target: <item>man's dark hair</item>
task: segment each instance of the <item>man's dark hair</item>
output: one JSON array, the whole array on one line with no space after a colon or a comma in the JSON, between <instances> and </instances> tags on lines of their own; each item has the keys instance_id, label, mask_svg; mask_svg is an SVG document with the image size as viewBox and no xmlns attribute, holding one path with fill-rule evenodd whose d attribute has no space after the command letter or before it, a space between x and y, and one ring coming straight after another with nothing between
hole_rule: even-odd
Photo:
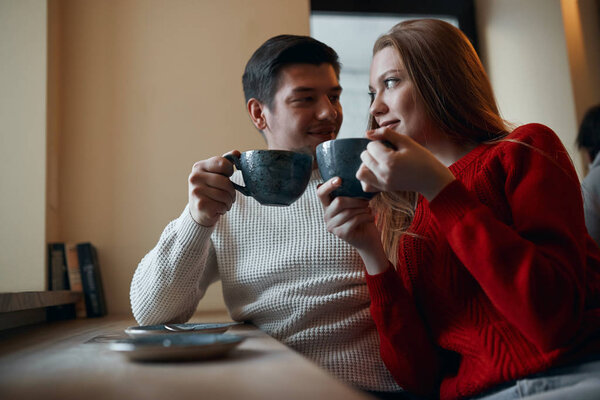
<instances>
[{"instance_id":1,"label":"man's dark hair","mask_svg":"<svg viewBox=\"0 0 600 400\"><path fill-rule=\"evenodd\" d=\"M321 42L308 36L286 35L279 35L269 39L257 49L247 63L242 79L246 103L250 98L254 98L271 108L273 99L278 87L280 69L291 64L304 64L319 65L325 63L332 65L339 80L340 64L338 55L332 48Z\"/></svg>"},{"instance_id":2,"label":"man's dark hair","mask_svg":"<svg viewBox=\"0 0 600 400\"><path fill-rule=\"evenodd\" d=\"M585 149L590 155L590 161L594 160L596 156L600 151L600 105L596 105L587 111L580 126L579 132L576 141L577 146L581 149Z\"/></svg>"}]
</instances>

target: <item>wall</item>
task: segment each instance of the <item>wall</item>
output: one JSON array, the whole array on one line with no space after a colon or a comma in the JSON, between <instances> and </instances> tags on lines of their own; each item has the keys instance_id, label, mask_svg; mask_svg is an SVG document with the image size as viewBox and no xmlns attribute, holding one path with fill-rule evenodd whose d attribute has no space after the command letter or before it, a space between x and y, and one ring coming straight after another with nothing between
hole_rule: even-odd
<instances>
[{"instance_id":1,"label":"wall","mask_svg":"<svg viewBox=\"0 0 600 400\"><path fill-rule=\"evenodd\" d=\"M578 124L580 124L586 111L592 106L600 103L600 0L561 0L571 75Z\"/></svg>"},{"instance_id":2,"label":"wall","mask_svg":"<svg viewBox=\"0 0 600 400\"><path fill-rule=\"evenodd\" d=\"M56 242L61 240L59 207L60 203L59 183L60 173L59 167L60 157L61 104L60 99L61 76L60 65L61 56L60 49L60 9L57 1L48 1L48 6L47 55L47 104L46 127L46 184L47 188L46 199L46 242Z\"/></svg>"},{"instance_id":3,"label":"wall","mask_svg":"<svg viewBox=\"0 0 600 400\"><path fill-rule=\"evenodd\" d=\"M562 17L560 0L476 0L477 23L482 57L494 89L501 112L504 118L517 124L536 122L542 123L553 129L558 135L567 149L580 175L582 175L581 157L574 143L578 126L576 117L574 93L570 77L569 63Z\"/></svg>"},{"instance_id":4,"label":"wall","mask_svg":"<svg viewBox=\"0 0 600 400\"><path fill-rule=\"evenodd\" d=\"M46 179L45 175L46 151L46 48L47 8L45 2L36 0L0 0L0 189L1 193L0 222L0 292L33 291L45 290L45 225Z\"/></svg>"},{"instance_id":5,"label":"wall","mask_svg":"<svg viewBox=\"0 0 600 400\"><path fill-rule=\"evenodd\" d=\"M187 178L194 162L235 149L244 150L267 147L247 116L241 86L241 76L246 62L254 50L269 37L280 33L309 34L309 0L294 1L242 0L202 1L124 0L114 1L50 0L51 7L59 9L50 24L60 23L58 36L60 93L58 153L60 157L58 190L61 239L67 241L92 241L98 248L110 313L130 312L128 295L131 278L139 260L153 247L166 224L180 214L187 202ZM219 286L215 286L200 304L205 309L224 307Z\"/></svg>"}]
</instances>

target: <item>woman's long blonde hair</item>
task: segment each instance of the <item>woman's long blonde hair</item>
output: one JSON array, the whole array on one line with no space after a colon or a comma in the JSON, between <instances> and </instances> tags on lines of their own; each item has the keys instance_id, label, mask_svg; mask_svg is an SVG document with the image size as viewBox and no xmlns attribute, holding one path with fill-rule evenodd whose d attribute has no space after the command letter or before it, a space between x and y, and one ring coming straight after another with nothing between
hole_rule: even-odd
<instances>
[{"instance_id":1,"label":"woman's long blonde hair","mask_svg":"<svg viewBox=\"0 0 600 400\"><path fill-rule=\"evenodd\" d=\"M421 19L402 22L396 25L387 33L379 37L373 48L373 55L387 47L395 47L414 86L416 99L423 104L427 114L434 125L458 143L476 144L495 141L507 135L509 126L500 116L491 85L479 58L467 37L457 28L446 22L434 19ZM418 194L411 192L382 192L372 200L372 207L378 212L377 225L381 232L382 242L389 258L395 264L397 260L399 238L408 230L413 218ZM372 115L369 122L369 130L379 127Z\"/></svg>"}]
</instances>

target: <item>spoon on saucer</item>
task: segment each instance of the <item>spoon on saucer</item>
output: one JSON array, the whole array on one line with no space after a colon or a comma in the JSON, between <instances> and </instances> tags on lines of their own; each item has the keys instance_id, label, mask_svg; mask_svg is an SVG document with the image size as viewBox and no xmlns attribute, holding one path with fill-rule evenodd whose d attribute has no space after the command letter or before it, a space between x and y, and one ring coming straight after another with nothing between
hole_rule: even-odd
<instances>
[{"instance_id":1,"label":"spoon on saucer","mask_svg":"<svg viewBox=\"0 0 600 400\"><path fill-rule=\"evenodd\" d=\"M195 328L195 326L180 326L172 324L165 324L164 326L167 330L176 332L189 331L193 331Z\"/></svg>"}]
</instances>

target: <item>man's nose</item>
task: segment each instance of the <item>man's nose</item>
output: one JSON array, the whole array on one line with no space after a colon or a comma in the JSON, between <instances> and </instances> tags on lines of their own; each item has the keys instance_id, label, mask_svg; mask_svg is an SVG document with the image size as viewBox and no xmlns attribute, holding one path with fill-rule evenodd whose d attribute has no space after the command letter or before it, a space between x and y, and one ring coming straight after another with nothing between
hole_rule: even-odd
<instances>
[{"instance_id":1,"label":"man's nose","mask_svg":"<svg viewBox=\"0 0 600 400\"><path fill-rule=\"evenodd\" d=\"M334 106L328 96L323 96L319 103L319 108L317 114L318 119L323 120L333 120L337 119L339 112L335 104Z\"/></svg>"}]
</instances>

